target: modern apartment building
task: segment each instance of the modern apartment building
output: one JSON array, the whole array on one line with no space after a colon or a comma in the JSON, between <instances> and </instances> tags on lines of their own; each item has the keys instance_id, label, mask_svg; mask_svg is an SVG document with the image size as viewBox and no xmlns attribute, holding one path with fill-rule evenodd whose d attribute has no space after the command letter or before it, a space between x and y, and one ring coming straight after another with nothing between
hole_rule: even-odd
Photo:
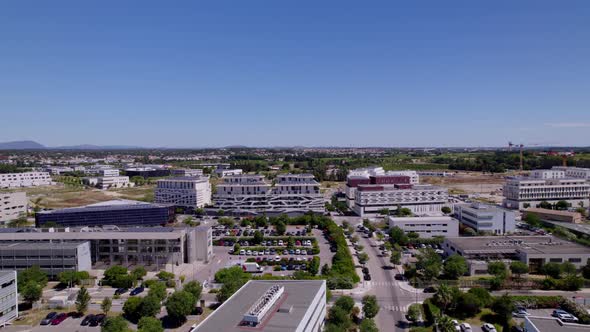
<instances>
[{"instance_id":1,"label":"modern apartment building","mask_svg":"<svg viewBox=\"0 0 590 332\"><path fill-rule=\"evenodd\" d=\"M131 167L125 169L125 174L131 178L135 176L140 176L145 178L156 177L164 177L170 175L170 170L164 167L152 166L143 166L139 167Z\"/></svg>"},{"instance_id":2,"label":"modern apartment building","mask_svg":"<svg viewBox=\"0 0 590 332\"><path fill-rule=\"evenodd\" d=\"M198 177L203 176L203 170L201 169L172 169L171 171L171 175L175 177Z\"/></svg>"},{"instance_id":3,"label":"modern apartment building","mask_svg":"<svg viewBox=\"0 0 590 332\"><path fill-rule=\"evenodd\" d=\"M349 208L353 209L355 204L356 191L359 185L379 184L400 185L414 185L419 184L419 176L417 172L413 171L386 171L381 167L370 167L351 170L347 176L346 193L347 203Z\"/></svg>"},{"instance_id":4,"label":"modern apartment building","mask_svg":"<svg viewBox=\"0 0 590 332\"><path fill-rule=\"evenodd\" d=\"M27 187L48 185L52 185L52 180L50 174L47 172L25 172L23 173L12 173L0 174L0 188L10 188Z\"/></svg>"},{"instance_id":5,"label":"modern apartment building","mask_svg":"<svg viewBox=\"0 0 590 332\"><path fill-rule=\"evenodd\" d=\"M65 227L78 226L100 226L105 225L128 226L160 226L174 221L174 208L170 205L156 204L137 201L125 200L112 200L110 201L93 204L80 207L41 211L36 214L36 226L41 227L45 224L50 223Z\"/></svg>"},{"instance_id":6,"label":"modern apartment building","mask_svg":"<svg viewBox=\"0 0 590 332\"><path fill-rule=\"evenodd\" d=\"M323 330L324 320L326 316L326 280L275 280L271 281L253 280L248 282L243 286L218 308L197 326L195 332L223 331L228 332L250 330L269 332L295 331L300 332L319 332Z\"/></svg>"},{"instance_id":7,"label":"modern apartment building","mask_svg":"<svg viewBox=\"0 0 590 332\"><path fill-rule=\"evenodd\" d=\"M441 215L441 208L448 205L448 189L430 185L411 185L407 184L397 185L382 185L370 184L368 185L359 185L356 189L353 211L361 217L378 215L383 209L387 209L391 211L397 210L398 207L407 208L411 210L414 215L425 216Z\"/></svg>"},{"instance_id":8,"label":"modern apartment building","mask_svg":"<svg viewBox=\"0 0 590 332\"><path fill-rule=\"evenodd\" d=\"M171 178L161 179L157 181L157 186L155 190L155 203L170 204L175 206L194 210L205 206L211 204L211 187L208 177L177 177L175 178Z\"/></svg>"},{"instance_id":9,"label":"modern apartment building","mask_svg":"<svg viewBox=\"0 0 590 332\"><path fill-rule=\"evenodd\" d=\"M15 270L20 271L37 265L53 279L60 273L64 271L89 271L91 268L90 242L63 243L40 243L18 242L0 243L0 270Z\"/></svg>"},{"instance_id":10,"label":"modern apartment building","mask_svg":"<svg viewBox=\"0 0 590 332\"><path fill-rule=\"evenodd\" d=\"M292 212L324 212L324 206L323 197L319 189L319 184L311 174L287 174L278 176L274 187L260 175L242 175L225 177L223 183L217 185L217 191L214 197L216 208L236 213L248 212L252 213L267 212L287 213Z\"/></svg>"},{"instance_id":11,"label":"modern apartment building","mask_svg":"<svg viewBox=\"0 0 590 332\"><path fill-rule=\"evenodd\" d=\"M559 170L564 172L565 176L565 177L576 178L585 179L590 182L590 168L568 167L559 166L555 166L551 169L554 170Z\"/></svg>"},{"instance_id":12,"label":"modern apartment building","mask_svg":"<svg viewBox=\"0 0 590 332\"><path fill-rule=\"evenodd\" d=\"M0 326L4 327L13 320L18 317L18 303L17 280L17 273L13 270L4 270L0 272Z\"/></svg>"},{"instance_id":13,"label":"modern apartment building","mask_svg":"<svg viewBox=\"0 0 590 332\"><path fill-rule=\"evenodd\" d=\"M498 235L514 232L516 230L515 213L512 211L495 206L479 203L473 203L471 204L458 204L454 205L454 214L461 223L471 228L477 232L485 232Z\"/></svg>"},{"instance_id":14,"label":"modern apartment building","mask_svg":"<svg viewBox=\"0 0 590 332\"><path fill-rule=\"evenodd\" d=\"M33 248L47 248L61 244L68 244L77 245L81 243L89 243L90 262L97 268L116 264L128 266L133 265L141 265L158 270L168 264L174 265L199 261L208 262L212 256L212 230L209 226L189 227L143 227L121 228L114 226L102 226L104 227L50 228L20 229L11 228L0 229L0 246L18 243L26 243Z\"/></svg>"},{"instance_id":15,"label":"modern apartment building","mask_svg":"<svg viewBox=\"0 0 590 332\"><path fill-rule=\"evenodd\" d=\"M565 171L557 169L552 169L548 170L544 169L539 169L541 170L535 170L531 171L529 176L530 178L539 179L558 179L565 178Z\"/></svg>"},{"instance_id":16,"label":"modern apartment building","mask_svg":"<svg viewBox=\"0 0 590 332\"><path fill-rule=\"evenodd\" d=\"M445 216L438 216L434 217L389 217L389 228L397 227L401 228L406 234L411 232L419 234L420 238L429 238L437 236L448 237L455 237L459 236L459 224L457 220L451 217Z\"/></svg>"},{"instance_id":17,"label":"modern apartment building","mask_svg":"<svg viewBox=\"0 0 590 332\"><path fill-rule=\"evenodd\" d=\"M3 224L9 221L16 219L22 215L26 215L28 207L28 202L27 197L25 192L16 192L12 193L8 192L4 193L0 192L0 223Z\"/></svg>"},{"instance_id":18,"label":"modern apartment building","mask_svg":"<svg viewBox=\"0 0 590 332\"><path fill-rule=\"evenodd\" d=\"M545 174L540 172L533 175L536 177L508 177L503 188L504 201L503 202L504 207L521 210L530 207L537 207L541 202L545 201L554 204L562 200L566 201L573 207L583 206L588 208L590 201L590 184L585 179L575 178L554 178L555 172Z\"/></svg>"}]
</instances>

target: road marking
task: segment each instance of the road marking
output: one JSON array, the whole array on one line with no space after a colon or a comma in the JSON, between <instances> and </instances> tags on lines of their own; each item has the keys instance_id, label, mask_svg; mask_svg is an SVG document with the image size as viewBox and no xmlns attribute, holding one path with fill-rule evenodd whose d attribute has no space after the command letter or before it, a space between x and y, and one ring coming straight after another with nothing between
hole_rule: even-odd
<instances>
[{"instance_id":1,"label":"road marking","mask_svg":"<svg viewBox=\"0 0 590 332\"><path fill-rule=\"evenodd\" d=\"M397 312L401 312L403 313L407 312L409 305L402 306L394 305L385 305L381 307L385 310Z\"/></svg>"}]
</instances>

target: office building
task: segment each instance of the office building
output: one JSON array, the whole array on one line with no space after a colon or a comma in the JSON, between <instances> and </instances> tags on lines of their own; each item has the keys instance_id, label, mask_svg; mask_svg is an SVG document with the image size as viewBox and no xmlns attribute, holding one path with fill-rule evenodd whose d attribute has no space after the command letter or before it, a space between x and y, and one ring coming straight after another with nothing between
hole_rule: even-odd
<instances>
[{"instance_id":1,"label":"office building","mask_svg":"<svg viewBox=\"0 0 590 332\"><path fill-rule=\"evenodd\" d=\"M305 332L322 332L326 311L326 280L314 280L266 281L258 280L248 282L198 325L195 332L208 332L212 331L237 332L251 329L263 332L284 332L288 331Z\"/></svg>"},{"instance_id":2,"label":"office building","mask_svg":"<svg viewBox=\"0 0 590 332\"><path fill-rule=\"evenodd\" d=\"M557 169L538 169L540 170L535 170L531 171L529 177L535 179L561 179L566 177L565 172L565 171Z\"/></svg>"},{"instance_id":3,"label":"office building","mask_svg":"<svg viewBox=\"0 0 590 332\"><path fill-rule=\"evenodd\" d=\"M581 206L588 207L590 204L590 184L585 179L571 178L554 178L555 172L550 173L544 172L539 172L533 177L508 177L503 188L504 199L503 204L506 208L522 210L531 207L537 207L543 201L554 204L562 200L567 202L570 206L575 207Z\"/></svg>"},{"instance_id":4,"label":"office building","mask_svg":"<svg viewBox=\"0 0 590 332\"><path fill-rule=\"evenodd\" d=\"M415 185L419 184L419 176L417 172L413 171L386 171L381 167L373 166L375 167L370 167L351 170L347 176L346 190L345 190L347 201L349 208L353 209L355 204L356 192L359 185L368 185L372 184L389 185Z\"/></svg>"},{"instance_id":5,"label":"office building","mask_svg":"<svg viewBox=\"0 0 590 332\"><path fill-rule=\"evenodd\" d=\"M212 256L212 230L209 226L189 227L143 227L121 228L114 226L97 227L38 228L19 229L15 228L0 229L0 244L28 243L34 248L36 246L66 244L78 244L86 242L90 244L90 258L92 265L98 268L113 265L140 265L156 270L163 268L168 264L175 265L200 261L208 262Z\"/></svg>"},{"instance_id":6,"label":"office building","mask_svg":"<svg viewBox=\"0 0 590 332\"><path fill-rule=\"evenodd\" d=\"M171 175L175 177L198 177L203 176L203 170L201 169L172 169L171 171Z\"/></svg>"},{"instance_id":7,"label":"office building","mask_svg":"<svg viewBox=\"0 0 590 332\"><path fill-rule=\"evenodd\" d=\"M157 181L157 186L155 190L155 203L168 204L192 210L203 207L211 203L211 187L208 177L178 177L174 178L161 179Z\"/></svg>"},{"instance_id":8,"label":"office building","mask_svg":"<svg viewBox=\"0 0 590 332\"><path fill-rule=\"evenodd\" d=\"M583 218L581 213L577 212L564 211L558 210L554 210L538 208L528 208L524 212L525 217L530 214L535 215L544 221L553 221L573 223L582 223Z\"/></svg>"},{"instance_id":9,"label":"office building","mask_svg":"<svg viewBox=\"0 0 590 332\"><path fill-rule=\"evenodd\" d=\"M242 169L232 169L218 168L215 170L215 174L219 175L217 176L222 178L224 178L222 177L241 175L243 173Z\"/></svg>"},{"instance_id":10,"label":"office building","mask_svg":"<svg viewBox=\"0 0 590 332\"><path fill-rule=\"evenodd\" d=\"M120 173L118 169L110 168L100 168L102 169L98 169L98 174L102 177L119 177ZM129 178L127 175L127 183L129 179Z\"/></svg>"},{"instance_id":11,"label":"office building","mask_svg":"<svg viewBox=\"0 0 590 332\"><path fill-rule=\"evenodd\" d=\"M564 176L566 177L584 179L588 181L590 181L590 168L571 167L555 166L551 169L554 170L559 170L564 172Z\"/></svg>"},{"instance_id":12,"label":"office building","mask_svg":"<svg viewBox=\"0 0 590 332\"><path fill-rule=\"evenodd\" d=\"M64 271L89 271L91 268L90 242L65 243L40 243L18 242L0 244L0 269L5 270L14 270L21 271L34 266L39 266L41 270L47 273L50 278L55 278L60 273Z\"/></svg>"},{"instance_id":13,"label":"office building","mask_svg":"<svg viewBox=\"0 0 590 332\"><path fill-rule=\"evenodd\" d=\"M459 236L459 224L456 219L446 216L438 216L434 217L389 217L389 228L397 227L401 228L406 234L411 232L416 233L422 238L429 238L437 236L448 237L455 237Z\"/></svg>"},{"instance_id":14,"label":"office building","mask_svg":"<svg viewBox=\"0 0 590 332\"><path fill-rule=\"evenodd\" d=\"M466 226L471 228L477 232L483 232L500 235L516 231L515 212L495 206L481 203L473 203L471 204L458 204L454 205L454 214L459 221Z\"/></svg>"},{"instance_id":15,"label":"office building","mask_svg":"<svg viewBox=\"0 0 590 332\"><path fill-rule=\"evenodd\" d=\"M131 178L135 176L140 176L144 178L157 177L164 177L170 175L170 170L162 166L157 166L146 166L126 168L124 174Z\"/></svg>"},{"instance_id":16,"label":"office building","mask_svg":"<svg viewBox=\"0 0 590 332\"><path fill-rule=\"evenodd\" d=\"M130 181L128 176L101 176L103 177L98 177L96 183L97 188L102 189L106 189L121 188L130 187L131 185Z\"/></svg>"},{"instance_id":17,"label":"office building","mask_svg":"<svg viewBox=\"0 0 590 332\"><path fill-rule=\"evenodd\" d=\"M479 236L475 237L466 237L446 238L442 245L443 249L447 255L458 254L469 260L477 262L479 267L476 272L472 271L472 274L487 273L487 262L497 260L517 260L525 263L529 265L529 269L533 272L537 272L542 265L551 262L560 263L569 262L575 265L579 269L586 265L590 257L590 248L551 236Z\"/></svg>"},{"instance_id":18,"label":"office building","mask_svg":"<svg viewBox=\"0 0 590 332\"><path fill-rule=\"evenodd\" d=\"M398 207L410 209L413 214L421 216L433 216L442 214L441 208L448 205L448 191L446 188L429 185L411 185L407 184L399 185L380 185L370 184L368 185L359 185L356 189L353 211L358 215L362 217L379 215L382 210L387 209L394 212Z\"/></svg>"},{"instance_id":19,"label":"office building","mask_svg":"<svg viewBox=\"0 0 590 332\"><path fill-rule=\"evenodd\" d=\"M64 226L100 226L105 225L128 226L154 226L165 225L174 221L174 209L171 205L156 204L137 201L125 200L112 200L110 201L93 204L80 207L59 209L46 211L41 211L36 214L36 226L41 228L45 224L49 223Z\"/></svg>"},{"instance_id":20,"label":"office building","mask_svg":"<svg viewBox=\"0 0 590 332\"><path fill-rule=\"evenodd\" d=\"M27 187L48 185L52 185L51 175L47 172L26 172L22 173L12 173L0 174L0 188L12 188Z\"/></svg>"},{"instance_id":21,"label":"office building","mask_svg":"<svg viewBox=\"0 0 590 332\"><path fill-rule=\"evenodd\" d=\"M441 177L445 177L452 176L455 174L451 172L441 171L419 171L417 172L419 176Z\"/></svg>"},{"instance_id":22,"label":"office building","mask_svg":"<svg viewBox=\"0 0 590 332\"><path fill-rule=\"evenodd\" d=\"M17 280L17 273L13 270L0 271L0 319L0 326L4 327L14 319L18 318L18 303Z\"/></svg>"},{"instance_id":23,"label":"office building","mask_svg":"<svg viewBox=\"0 0 590 332\"><path fill-rule=\"evenodd\" d=\"M297 212L304 213L309 211L318 212L324 212L323 197L319 190L319 184L311 174L286 174L278 176L274 187L269 184L262 175L242 175L225 177L223 183L217 185L217 191L214 199L216 208L235 213L260 213L264 212L287 213Z\"/></svg>"},{"instance_id":24,"label":"office building","mask_svg":"<svg viewBox=\"0 0 590 332\"><path fill-rule=\"evenodd\" d=\"M5 223L12 220L16 219L23 215L26 216L28 207L28 202L27 197L25 192L12 192L14 193L6 192L4 193L0 192L0 223Z\"/></svg>"}]
</instances>

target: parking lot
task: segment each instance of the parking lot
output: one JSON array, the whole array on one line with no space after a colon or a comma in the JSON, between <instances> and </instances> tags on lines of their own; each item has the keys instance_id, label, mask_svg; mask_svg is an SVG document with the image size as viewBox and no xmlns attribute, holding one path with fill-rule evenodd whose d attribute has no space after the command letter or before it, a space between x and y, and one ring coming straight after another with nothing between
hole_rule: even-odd
<instances>
[{"instance_id":1,"label":"parking lot","mask_svg":"<svg viewBox=\"0 0 590 332\"><path fill-rule=\"evenodd\" d=\"M34 327L31 331L35 332L39 331L48 332L53 331L58 332L74 332L78 331L81 332L85 331L89 331L95 332L100 331L100 326L93 327L85 326L81 326L80 324L83 318L75 318L69 317L58 325L43 325L45 326L38 325Z\"/></svg>"}]
</instances>

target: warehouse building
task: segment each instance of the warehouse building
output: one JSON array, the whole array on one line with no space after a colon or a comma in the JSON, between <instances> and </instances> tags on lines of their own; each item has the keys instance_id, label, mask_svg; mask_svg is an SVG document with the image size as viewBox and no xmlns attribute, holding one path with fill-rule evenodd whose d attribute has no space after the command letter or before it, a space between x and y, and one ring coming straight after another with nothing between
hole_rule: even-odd
<instances>
[{"instance_id":1,"label":"warehouse building","mask_svg":"<svg viewBox=\"0 0 590 332\"><path fill-rule=\"evenodd\" d=\"M14 270L21 271L34 266L39 266L50 278L54 278L60 273L64 271L87 271L91 269L90 245L86 240L86 242L66 243L34 243L20 242L4 243L0 244L0 270Z\"/></svg>"},{"instance_id":2,"label":"warehouse building","mask_svg":"<svg viewBox=\"0 0 590 332\"><path fill-rule=\"evenodd\" d=\"M212 231L208 226L190 227L145 227L121 228L114 226L105 226L103 227L62 228L28 228L24 229L12 228L0 229L0 244L8 244L26 242L33 247L45 244L49 245L90 242L90 260L94 266L107 266L115 264L124 265L142 265L148 267L161 268L167 264L173 264L192 263L198 261L208 262L212 256Z\"/></svg>"},{"instance_id":3,"label":"warehouse building","mask_svg":"<svg viewBox=\"0 0 590 332\"><path fill-rule=\"evenodd\" d=\"M326 311L326 280L318 280L262 281L257 280L248 282L203 321L199 324L194 332L208 332L212 331L237 332L248 330L254 330L264 332L283 332L287 331L308 332L322 332Z\"/></svg>"},{"instance_id":4,"label":"warehouse building","mask_svg":"<svg viewBox=\"0 0 590 332\"><path fill-rule=\"evenodd\" d=\"M57 225L62 226L100 226L105 225L128 226L155 226L164 225L174 221L174 208L170 205L157 204L128 200L113 200L94 204L79 207L59 209L46 211L41 211L36 214L36 226L41 227L45 224L49 223L53 226Z\"/></svg>"}]
</instances>

